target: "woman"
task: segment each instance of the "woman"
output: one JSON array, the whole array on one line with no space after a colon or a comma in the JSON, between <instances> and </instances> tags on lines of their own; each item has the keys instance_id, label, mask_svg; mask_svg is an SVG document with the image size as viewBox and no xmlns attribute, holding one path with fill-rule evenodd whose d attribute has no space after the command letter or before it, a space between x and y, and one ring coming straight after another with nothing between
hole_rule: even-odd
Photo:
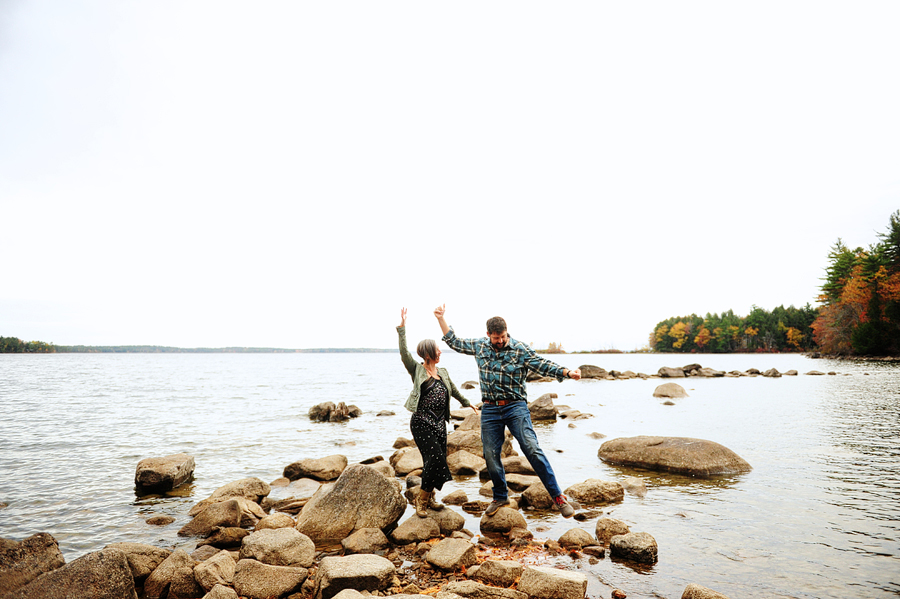
<instances>
[{"instance_id":1,"label":"woman","mask_svg":"<svg viewBox=\"0 0 900 599\"><path fill-rule=\"evenodd\" d=\"M449 396L455 397L464 407L471 407L477 414L477 409L456 389L446 369L437 367L441 352L434 340L428 339L421 341L417 347L417 353L425 361L421 364L415 360L407 348L405 328L407 309L401 308L401 323L397 328L401 358L413 381L413 388L404 406L413 413L410 422L410 428L423 459L422 485L415 498L416 515L423 518L427 516L426 508L439 510L445 507L434 499L435 488L440 490L444 483L452 479L446 460L447 444L446 422L450 420Z\"/></svg>"}]
</instances>

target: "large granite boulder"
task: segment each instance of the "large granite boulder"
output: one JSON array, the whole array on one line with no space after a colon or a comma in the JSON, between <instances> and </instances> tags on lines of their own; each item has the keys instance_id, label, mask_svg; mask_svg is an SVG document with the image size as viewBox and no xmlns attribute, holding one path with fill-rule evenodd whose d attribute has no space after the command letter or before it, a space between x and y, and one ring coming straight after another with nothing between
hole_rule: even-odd
<instances>
[{"instance_id":1,"label":"large granite boulder","mask_svg":"<svg viewBox=\"0 0 900 599\"><path fill-rule=\"evenodd\" d=\"M316 551L313 541L308 537L294 528L263 529L255 532L243 539L239 555L240 559L253 559L262 563L272 565L310 568L313 564Z\"/></svg>"},{"instance_id":2,"label":"large granite boulder","mask_svg":"<svg viewBox=\"0 0 900 599\"><path fill-rule=\"evenodd\" d=\"M360 554L341 557L326 557L321 560L317 574L315 593L315 599L330 599L344 589L354 589L360 591L383 591L390 587L397 570L392 563L384 557L368 554Z\"/></svg>"},{"instance_id":3,"label":"large granite boulder","mask_svg":"<svg viewBox=\"0 0 900 599\"><path fill-rule=\"evenodd\" d=\"M653 397L664 398L683 398L688 397L686 390L679 384L670 382L657 386L653 393Z\"/></svg>"},{"instance_id":4,"label":"large granite boulder","mask_svg":"<svg viewBox=\"0 0 900 599\"><path fill-rule=\"evenodd\" d=\"M119 542L107 545L104 549L116 549L122 551L125 555L134 578L137 583L142 583L172 552L169 550L142 543Z\"/></svg>"},{"instance_id":5,"label":"large granite boulder","mask_svg":"<svg viewBox=\"0 0 900 599\"><path fill-rule=\"evenodd\" d=\"M19 542L13 540L0 538L0 594L13 591L26 585L43 574L54 570L64 565L65 561L59 549L57 541L49 533L38 533Z\"/></svg>"},{"instance_id":6,"label":"large granite boulder","mask_svg":"<svg viewBox=\"0 0 900 599\"><path fill-rule=\"evenodd\" d=\"M363 527L384 529L393 526L403 514L407 505L399 483L396 479L388 479L366 465L356 464L348 466L333 485L324 485L303 508L298 517L296 528L317 543L330 541L338 542Z\"/></svg>"},{"instance_id":7,"label":"large granite boulder","mask_svg":"<svg viewBox=\"0 0 900 599\"><path fill-rule=\"evenodd\" d=\"M195 467L194 457L185 453L180 453L161 457L146 458L140 461L136 467L135 480L136 491L140 494L159 493L171 490L192 479Z\"/></svg>"},{"instance_id":8,"label":"large granite boulder","mask_svg":"<svg viewBox=\"0 0 900 599\"><path fill-rule=\"evenodd\" d=\"M517 586L518 590L527 594L529 598L542 599L584 599L587 587L587 578L584 574L550 567L528 566L524 570Z\"/></svg>"},{"instance_id":9,"label":"large granite boulder","mask_svg":"<svg viewBox=\"0 0 900 599\"><path fill-rule=\"evenodd\" d=\"M233 587L240 597L245 597L249 599L268 599L282 597L298 591L308 575L308 569L300 567L278 566L265 564L251 559L241 559L236 564Z\"/></svg>"},{"instance_id":10,"label":"large granite boulder","mask_svg":"<svg viewBox=\"0 0 900 599\"><path fill-rule=\"evenodd\" d=\"M78 599L89 598L118 599L137 599L134 581L125 554L116 549L104 549L99 551L90 553L33 579L29 583L3 595L3 599ZM4 586L3 591L11 590Z\"/></svg>"},{"instance_id":11,"label":"large granite boulder","mask_svg":"<svg viewBox=\"0 0 900 599\"><path fill-rule=\"evenodd\" d=\"M731 450L715 442L700 439L676 437L639 436L635 437L614 439L603 443L598 452L599 458L608 463L697 476L727 475L748 472L752 469L750 465Z\"/></svg>"},{"instance_id":12,"label":"large granite boulder","mask_svg":"<svg viewBox=\"0 0 900 599\"><path fill-rule=\"evenodd\" d=\"M556 393L546 393L537 398L534 402L529 402L528 407L533 421L555 421L558 411L552 400L558 397Z\"/></svg>"},{"instance_id":13,"label":"large granite boulder","mask_svg":"<svg viewBox=\"0 0 900 599\"><path fill-rule=\"evenodd\" d=\"M336 480L347 466L348 460L346 456L337 454L321 458L305 458L288 465L283 472L283 476L292 481L303 478L310 478L315 480L324 481Z\"/></svg>"},{"instance_id":14,"label":"large granite boulder","mask_svg":"<svg viewBox=\"0 0 900 599\"><path fill-rule=\"evenodd\" d=\"M593 505L610 503L622 501L624 498L624 488L620 483L611 481L606 481L599 479L586 479L588 480L572 485L565 490L566 495L582 503Z\"/></svg>"}]
</instances>

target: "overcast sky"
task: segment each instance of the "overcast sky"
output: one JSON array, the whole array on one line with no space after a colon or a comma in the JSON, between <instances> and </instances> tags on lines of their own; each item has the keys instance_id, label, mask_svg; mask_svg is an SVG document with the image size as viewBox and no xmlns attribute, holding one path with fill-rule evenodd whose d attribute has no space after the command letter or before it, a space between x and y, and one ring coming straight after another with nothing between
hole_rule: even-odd
<instances>
[{"instance_id":1,"label":"overcast sky","mask_svg":"<svg viewBox=\"0 0 900 599\"><path fill-rule=\"evenodd\" d=\"M885 2L304 2L0 0L0 335L65 344L150 344L189 347L394 347L400 307L409 307L410 342L440 335L432 310L446 302L448 322L463 336L482 336L488 316L504 315L513 337L542 346L554 340L570 350L641 348L657 322L672 316L815 303L830 246L840 237L852 247L874 244L900 200L900 2Z\"/></svg>"}]
</instances>

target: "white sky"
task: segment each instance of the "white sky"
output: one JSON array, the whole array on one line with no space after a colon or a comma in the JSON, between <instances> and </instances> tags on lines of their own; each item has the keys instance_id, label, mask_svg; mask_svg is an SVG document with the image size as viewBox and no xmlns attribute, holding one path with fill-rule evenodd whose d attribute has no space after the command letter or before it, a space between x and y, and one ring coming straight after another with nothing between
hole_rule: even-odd
<instances>
[{"instance_id":1,"label":"white sky","mask_svg":"<svg viewBox=\"0 0 900 599\"><path fill-rule=\"evenodd\" d=\"M839 236L852 247L874 243L900 201L900 2L884 2L301 2L0 0L0 335L65 344L151 344L180 346L393 347L400 306L410 308L410 342L440 335L431 310L446 302L448 319L461 336L483 336L487 317L504 315L515 338L541 346L556 340L570 350L639 348L658 321L678 315L815 303L829 248Z\"/></svg>"}]
</instances>

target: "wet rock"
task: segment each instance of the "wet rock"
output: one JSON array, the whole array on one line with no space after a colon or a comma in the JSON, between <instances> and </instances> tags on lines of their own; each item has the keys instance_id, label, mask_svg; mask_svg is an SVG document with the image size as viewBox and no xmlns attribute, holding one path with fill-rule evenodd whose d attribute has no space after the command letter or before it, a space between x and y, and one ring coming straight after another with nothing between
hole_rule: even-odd
<instances>
[{"instance_id":1,"label":"wet rock","mask_svg":"<svg viewBox=\"0 0 900 599\"><path fill-rule=\"evenodd\" d=\"M478 571L471 577L475 580L483 582L489 585L505 587L511 587L519 578L523 571L523 566L518 561L510 560L486 560L479 566Z\"/></svg>"},{"instance_id":2,"label":"wet rock","mask_svg":"<svg viewBox=\"0 0 900 599\"><path fill-rule=\"evenodd\" d=\"M453 453L447 457L447 463L451 473L455 475L472 475L477 474L486 467L486 463L484 459L465 450L461 450Z\"/></svg>"},{"instance_id":3,"label":"wet rock","mask_svg":"<svg viewBox=\"0 0 900 599\"><path fill-rule=\"evenodd\" d=\"M604 557L605 553L605 548L601 546L597 545L588 545L581 548L586 555L588 555L600 558Z\"/></svg>"},{"instance_id":4,"label":"wet rock","mask_svg":"<svg viewBox=\"0 0 900 599\"><path fill-rule=\"evenodd\" d=\"M603 510L599 509L590 509L582 511L576 512L574 519L578 521L584 521L593 519L598 517L602 515Z\"/></svg>"},{"instance_id":5,"label":"wet rock","mask_svg":"<svg viewBox=\"0 0 900 599\"><path fill-rule=\"evenodd\" d=\"M185 453L181 453L160 457L152 457L141 460L136 467L135 478L136 491L140 494L161 493L171 490L191 480L193 476L195 465L194 457Z\"/></svg>"},{"instance_id":6,"label":"wet rock","mask_svg":"<svg viewBox=\"0 0 900 599\"><path fill-rule=\"evenodd\" d=\"M635 477L629 477L620 482L623 488L629 494L639 497L645 497L647 490L646 485L642 479Z\"/></svg>"},{"instance_id":7,"label":"wet rock","mask_svg":"<svg viewBox=\"0 0 900 599\"><path fill-rule=\"evenodd\" d=\"M298 590L306 579L308 574L307 568L269 565L250 559L241 559L236 564L233 587L239 596L251 599L268 599L272 597L282 597Z\"/></svg>"},{"instance_id":8,"label":"wet rock","mask_svg":"<svg viewBox=\"0 0 900 599\"><path fill-rule=\"evenodd\" d=\"M228 549L240 547L244 538L250 534L250 531L239 527L216 527L209 536L198 543L198 547L205 546L210 546L219 549Z\"/></svg>"},{"instance_id":9,"label":"wet rock","mask_svg":"<svg viewBox=\"0 0 900 599\"><path fill-rule=\"evenodd\" d=\"M545 421L556 420L557 414L557 409L552 400L558 397L556 393L546 393L537 398L534 402L529 402L528 407L533 421Z\"/></svg>"},{"instance_id":10,"label":"wet rock","mask_svg":"<svg viewBox=\"0 0 900 599\"><path fill-rule=\"evenodd\" d=\"M147 524L155 526L165 526L174 522L176 518L169 516L156 516L146 519L145 521Z\"/></svg>"},{"instance_id":11,"label":"wet rock","mask_svg":"<svg viewBox=\"0 0 900 599\"><path fill-rule=\"evenodd\" d=\"M65 561L54 537L47 533L38 533L19 542L9 539L0 539L0 588L5 592L11 592L24 586L40 576L63 566Z\"/></svg>"},{"instance_id":12,"label":"wet rock","mask_svg":"<svg viewBox=\"0 0 900 599\"><path fill-rule=\"evenodd\" d=\"M382 557L373 555L352 555L343 557L326 557L321 560L317 575L315 595L315 599L330 599L345 589L353 589L361 591L383 591L392 586L396 571L394 565L388 560Z\"/></svg>"},{"instance_id":13,"label":"wet rock","mask_svg":"<svg viewBox=\"0 0 900 599\"><path fill-rule=\"evenodd\" d=\"M514 528L527 528L527 523L521 513L508 507L502 507L492 516L483 515L480 522L480 530L485 533L498 533L507 534Z\"/></svg>"},{"instance_id":14,"label":"wet rock","mask_svg":"<svg viewBox=\"0 0 900 599\"><path fill-rule=\"evenodd\" d=\"M682 595L682 599L728 599L728 597L722 594L708 588L692 583L687 585Z\"/></svg>"},{"instance_id":15,"label":"wet rock","mask_svg":"<svg viewBox=\"0 0 900 599\"><path fill-rule=\"evenodd\" d=\"M596 541L590 533L579 528L575 528L567 531L558 539L560 546L571 549L574 548L579 549L585 546L596 544Z\"/></svg>"},{"instance_id":16,"label":"wet rock","mask_svg":"<svg viewBox=\"0 0 900 599\"><path fill-rule=\"evenodd\" d=\"M664 383L664 384L657 386L653 393L653 397L666 398L683 398L688 397L686 390L680 385L676 383Z\"/></svg>"},{"instance_id":17,"label":"wet rock","mask_svg":"<svg viewBox=\"0 0 900 599\"><path fill-rule=\"evenodd\" d=\"M452 492L442 498L442 502L448 505L456 505L460 506L469 501L465 492L461 489Z\"/></svg>"},{"instance_id":18,"label":"wet rock","mask_svg":"<svg viewBox=\"0 0 900 599\"><path fill-rule=\"evenodd\" d=\"M604 504L622 501L624 498L624 489L620 483L611 481L606 481L599 479L588 479L585 481L573 485L564 490L567 496L585 504L593 505Z\"/></svg>"},{"instance_id":19,"label":"wet rock","mask_svg":"<svg viewBox=\"0 0 900 599\"><path fill-rule=\"evenodd\" d=\"M396 415L394 411L388 410L380 410L376 415L376 417L383 417L392 416Z\"/></svg>"},{"instance_id":20,"label":"wet rock","mask_svg":"<svg viewBox=\"0 0 900 599\"><path fill-rule=\"evenodd\" d=\"M343 455L336 454L322 458L307 458L299 460L289 465L284 469L283 476L293 481L302 478L309 478L320 481L331 481L337 479L347 466L348 462L347 457Z\"/></svg>"},{"instance_id":21,"label":"wet rock","mask_svg":"<svg viewBox=\"0 0 900 599\"><path fill-rule=\"evenodd\" d=\"M188 569L192 572L197 563L182 549L176 549L148 576L145 582L143 595L144 599L164 599L168 596L170 587L173 582L182 582L184 577L180 570Z\"/></svg>"},{"instance_id":22,"label":"wet rock","mask_svg":"<svg viewBox=\"0 0 900 599\"><path fill-rule=\"evenodd\" d=\"M89 553L69 563L46 572L14 590L7 586L2 587L4 591L11 591L3 595L4 599L62 599L86 597L102 597L106 599L137 599L133 576L124 553L116 549L104 549L96 552ZM42 540L39 545L47 545Z\"/></svg>"},{"instance_id":23,"label":"wet rock","mask_svg":"<svg viewBox=\"0 0 900 599\"><path fill-rule=\"evenodd\" d=\"M604 545L608 545L613 536L624 535L630 533L630 529L626 523L617 519L605 517L598 519L595 528L595 535L599 542Z\"/></svg>"},{"instance_id":24,"label":"wet rock","mask_svg":"<svg viewBox=\"0 0 900 599\"><path fill-rule=\"evenodd\" d=\"M440 536L440 528L437 522L430 518L421 518L414 514L402 523L391 533L391 538L396 545L403 545L425 541Z\"/></svg>"},{"instance_id":25,"label":"wet rock","mask_svg":"<svg viewBox=\"0 0 900 599\"><path fill-rule=\"evenodd\" d=\"M502 588L490 586L471 580L453 582L449 583L442 591L437 594L436 599L457 599L460 597L467 599L529 599L527 594L518 590Z\"/></svg>"},{"instance_id":26,"label":"wet rock","mask_svg":"<svg viewBox=\"0 0 900 599\"><path fill-rule=\"evenodd\" d=\"M364 528L357 531L341 541L342 546L345 554L375 554L388 548L390 544L388 539L381 529L375 528Z\"/></svg>"},{"instance_id":27,"label":"wet rock","mask_svg":"<svg viewBox=\"0 0 900 599\"><path fill-rule=\"evenodd\" d=\"M587 577L583 574L554 568L530 566L525 568L517 586L518 590L528 595L529 598L544 599L584 599L587 587Z\"/></svg>"},{"instance_id":28,"label":"wet rock","mask_svg":"<svg viewBox=\"0 0 900 599\"><path fill-rule=\"evenodd\" d=\"M656 541L649 533L641 532L613 536L610 541L610 555L624 560L637 562L647 564L656 564L658 557L658 549Z\"/></svg>"},{"instance_id":29,"label":"wet rock","mask_svg":"<svg viewBox=\"0 0 900 599\"><path fill-rule=\"evenodd\" d=\"M476 545L467 540L456 538L445 538L434 545L425 557L427 563L438 569L446 571L456 571L477 563Z\"/></svg>"},{"instance_id":30,"label":"wet rock","mask_svg":"<svg viewBox=\"0 0 900 599\"><path fill-rule=\"evenodd\" d=\"M194 576L198 584L207 592L217 585L226 585L230 586L233 582L236 567L236 563L228 551L220 551L215 555L208 559L196 565L193 570Z\"/></svg>"},{"instance_id":31,"label":"wet rock","mask_svg":"<svg viewBox=\"0 0 900 599\"><path fill-rule=\"evenodd\" d=\"M311 539L294 528L280 528L278 529L266 529L254 532L244 539L240 551L240 559L252 559L268 565L310 568L313 564L316 551L314 543Z\"/></svg>"},{"instance_id":32,"label":"wet rock","mask_svg":"<svg viewBox=\"0 0 900 599\"><path fill-rule=\"evenodd\" d=\"M242 515L241 505L236 498L205 506L203 510L196 514L193 520L180 529L177 534L181 536L209 536L216 527L240 527Z\"/></svg>"},{"instance_id":33,"label":"wet rock","mask_svg":"<svg viewBox=\"0 0 900 599\"><path fill-rule=\"evenodd\" d=\"M417 447L413 446L411 447L404 447L399 449L392 454L389 459L390 464L398 475L404 476L416 470L423 468L424 463L421 453Z\"/></svg>"},{"instance_id":34,"label":"wet rock","mask_svg":"<svg viewBox=\"0 0 900 599\"><path fill-rule=\"evenodd\" d=\"M662 378L685 378L685 372L682 368L661 367L658 372L658 375Z\"/></svg>"},{"instance_id":35,"label":"wet rock","mask_svg":"<svg viewBox=\"0 0 900 599\"><path fill-rule=\"evenodd\" d=\"M396 523L405 511L407 503L402 494L399 483L396 479L390 480L365 465L355 464L348 467L330 488L322 487L304 507L298 517L296 528L316 542L325 541L340 541L361 528L376 528L383 529Z\"/></svg>"},{"instance_id":36,"label":"wet rock","mask_svg":"<svg viewBox=\"0 0 900 599\"><path fill-rule=\"evenodd\" d=\"M109 544L103 549L115 549L124 553L133 577L137 583L143 583L148 576L167 558L171 555L171 551L166 549L160 548L148 544L122 542ZM0 580L0 588L3 588L2 580Z\"/></svg>"},{"instance_id":37,"label":"wet rock","mask_svg":"<svg viewBox=\"0 0 900 599\"><path fill-rule=\"evenodd\" d=\"M296 523L288 513L277 512L266 516L257 523L255 529L258 530L288 528L294 527Z\"/></svg>"},{"instance_id":38,"label":"wet rock","mask_svg":"<svg viewBox=\"0 0 900 599\"><path fill-rule=\"evenodd\" d=\"M743 473L751 470L751 466L731 450L715 442L695 438L638 436L629 438L620 438L605 442L598 451L598 455L603 461L614 464L687 474L697 476L707 476Z\"/></svg>"}]
</instances>

